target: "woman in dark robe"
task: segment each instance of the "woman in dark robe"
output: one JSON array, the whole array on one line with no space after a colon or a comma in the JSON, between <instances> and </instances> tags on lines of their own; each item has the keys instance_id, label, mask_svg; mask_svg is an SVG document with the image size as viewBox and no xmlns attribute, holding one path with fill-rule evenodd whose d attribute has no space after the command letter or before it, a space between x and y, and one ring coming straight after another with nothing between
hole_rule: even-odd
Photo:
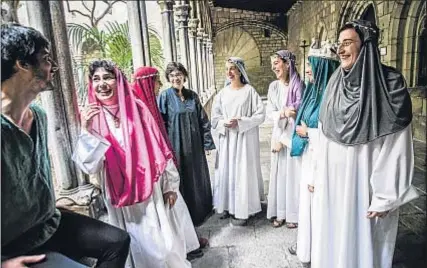
<instances>
[{"instance_id":1,"label":"woman in dark robe","mask_svg":"<svg viewBox=\"0 0 427 268\"><path fill-rule=\"evenodd\" d=\"M207 115L203 108L198 96L195 92L183 86L188 76L188 72L181 63L171 62L166 69L166 80L171 83L172 87L160 93L158 100L159 109L162 115L171 142L174 150L181 179L180 187L180 191L189 209L194 225L197 226L201 225L212 212L212 195L210 178L205 151L216 149L211 134L211 125Z\"/></svg>"}]
</instances>

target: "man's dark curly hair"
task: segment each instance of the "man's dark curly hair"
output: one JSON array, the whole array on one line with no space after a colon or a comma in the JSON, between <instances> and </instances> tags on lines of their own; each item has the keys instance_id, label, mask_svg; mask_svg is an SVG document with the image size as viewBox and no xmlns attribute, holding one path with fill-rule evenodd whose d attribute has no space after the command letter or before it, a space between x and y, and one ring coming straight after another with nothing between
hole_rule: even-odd
<instances>
[{"instance_id":1,"label":"man's dark curly hair","mask_svg":"<svg viewBox=\"0 0 427 268\"><path fill-rule=\"evenodd\" d=\"M32 66L38 66L37 53L42 50L50 48L50 43L46 37L41 33L33 28L14 23L9 23L0 25L1 39L1 82L5 81L11 78L17 71L14 67L18 60L21 64L28 64Z\"/></svg>"}]
</instances>

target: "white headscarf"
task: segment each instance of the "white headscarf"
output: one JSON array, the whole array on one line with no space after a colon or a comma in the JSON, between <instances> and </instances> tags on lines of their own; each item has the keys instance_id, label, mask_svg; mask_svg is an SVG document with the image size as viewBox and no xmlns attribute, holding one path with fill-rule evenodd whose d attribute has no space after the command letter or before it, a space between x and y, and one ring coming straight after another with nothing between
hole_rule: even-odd
<instances>
[{"instance_id":1,"label":"white headscarf","mask_svg":"<svg viewBox=\"0 0 427 268\"><path fill-rule=\"evenodd\" d=\"M231 57L229 58L228 58L227 62L230 62L236 65L239 70L241 74L241 75L240 79L243 84L249 84L249 80L245 67L244 60L238 57ZM231 82L231 80L227 78L225 82L225 86L229 85Z\"/></svg>"}]
</instances>

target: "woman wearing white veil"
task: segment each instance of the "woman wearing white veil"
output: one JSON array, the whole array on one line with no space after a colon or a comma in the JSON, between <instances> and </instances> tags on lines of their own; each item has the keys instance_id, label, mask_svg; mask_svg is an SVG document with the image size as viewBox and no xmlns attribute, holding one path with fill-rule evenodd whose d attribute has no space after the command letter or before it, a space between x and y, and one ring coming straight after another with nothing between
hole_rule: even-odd
<instances>
[{"instance_id":1,"label":"woman wearing white veil","mask_svg":"<svg viewBox=\"0 0 427 268\"><path fill-rule=\"evenodd\" d=\"M263 193L263 185L260 161L259 136L259 125L265 121L265 112L264 105L258 93L249 83L243 60L236 57L230 57L226 63L226 71L227 79L225 87L219 92L214 101L211 118L213 131L218 141L218 160L215 177L214 188L214 206L218 213L224 213L222 218L234 217L233 223L237 225L246 225L248 217L261 211L261 201Z\"/></svg>"}]
</instances>

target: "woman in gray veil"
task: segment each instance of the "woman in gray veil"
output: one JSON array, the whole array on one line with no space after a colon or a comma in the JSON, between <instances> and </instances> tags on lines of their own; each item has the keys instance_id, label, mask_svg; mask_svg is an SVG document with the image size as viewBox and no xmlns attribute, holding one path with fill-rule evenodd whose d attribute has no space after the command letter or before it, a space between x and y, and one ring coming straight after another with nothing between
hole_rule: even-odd
<instances>
[{"instance_id":1,"label":"woman in gray veil","mask_svg":"<svg viewBox=\"0 0 427 268\"><path fill-rule=\"evenodd\" d=\"M411 102L404 78L396 69L381 64L378 46L379 30L375 23L359 20L345 24L340 30L338 53L342 65L332 75L325 90L319 114L319 128L316 176L314 183L311 268L360 268L391 268L399 219L399 207L417 197L417 192L412 185L414 160L411 124L412 117Z\"/></svg>"}]
</instances>

